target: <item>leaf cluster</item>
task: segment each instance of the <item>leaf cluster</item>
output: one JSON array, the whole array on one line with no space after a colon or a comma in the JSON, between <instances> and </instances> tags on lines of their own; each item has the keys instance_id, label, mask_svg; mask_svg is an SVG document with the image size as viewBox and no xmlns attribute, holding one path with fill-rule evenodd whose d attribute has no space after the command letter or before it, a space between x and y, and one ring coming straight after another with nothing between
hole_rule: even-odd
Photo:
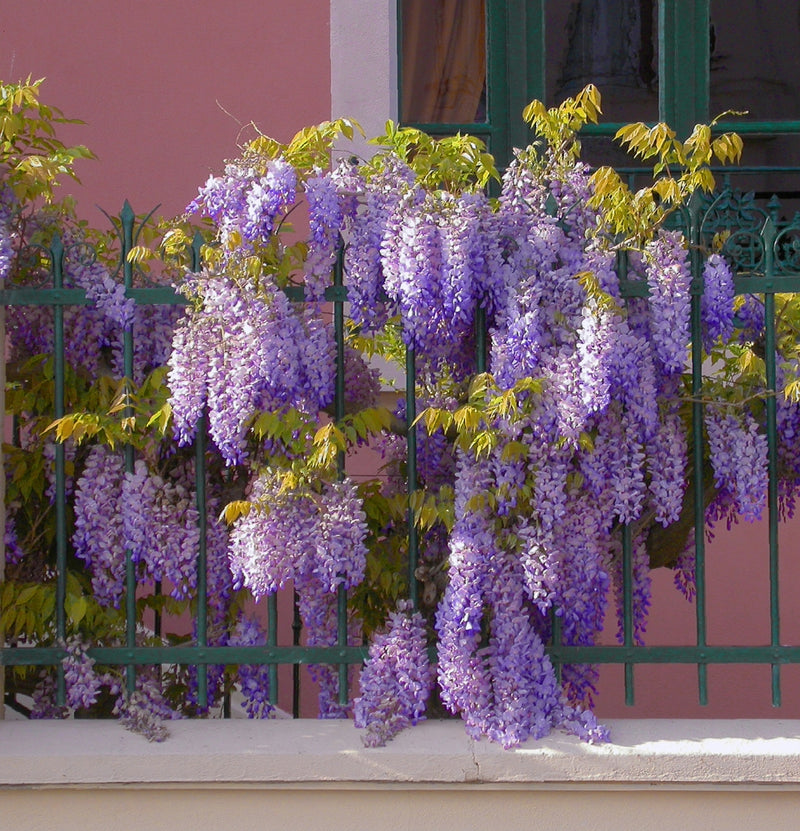
<instances>
[{"instance_id":1,"label":"leaf cluster","mask_svg":"<svg viewBox=\"0 0 800 831\"><path fill-rule=\"evenodd\" d=\"M622 240L625 246L641 247L664 222L667 216L676 209L687 204L695 192L711 192L716 185L710 166L715 160L722 164L737 163L740 159L743 147L742 139L735 133L725 133L713 139L711 132L716 120L710 125L699 123L685 141L680 140L673 129L662 122L651 126L639 122L627 125L617 131L615 139L636 158L652 164L653 183L633 192L616 170L607 166L599 168L592 176L593 197L590 204L601 213L605 225L613 237Z\"/></svg>"},{"instance_id":2,"label":"leaf cluster","mask_svg":"<svg viewBox=\"0 0 800 831\"><path fill-rule=\"evenodd\" d=\"M64 442L71 439L78 445L89 440L105 444L113 449L117 446L130 445L142 452L154 453L154 442L166 433L171 411L167 400L168 392L165 382L167 367L162 366L150 373L138 387L128 378L117 379L101 374L80 399L80 407L75 407L73 411L47 425L44 433L52 432L58 442ZM160 435L154 435L154 426Z\"/></svg>"},{"instance_id":3,"label":"leaf cluster","mask_svg":"<svg viewBox=\"0 0 800 831\"><path fill-rule=\"evenodd\" d=\"M454 410L437 407L427 407L417 418L415 423L424 422L430 435L440 429L453 439L457 447L473 454L477 458L487 457L495 448L499 439L499 422L511 423L529 413L534 403L543 391L544 383L541 379L530 377L522 379L509 389L501 390L490 373L478 373L471 379L466 402ZM507 447L504 451L504 459L511 458L514 450Z\"/></svg>"},{"instance_id":4,"label":"leaf cluster","mask_svg":"<svg viewBox=\"0 0 800 831\"><path fill-rule=\"evenodd\" d=\"M78 181L73 165L76 160L95 158L93 153L83 145L67 146L55 136L57 127L67 124L81 124L78 120L65 118L57 108L43 104L39 99L41 85L45 79L32 81L30 75L24 82L14 83L0 82L0 171L20 202L27 203L42 199L46 202L52 201L59 177L63 175Z\"/></svg>"},{"instance_id":5,"label":"leaf cluster","mask_svg":"<svg viewBox=\"0 0 800 831\"><path fill-rule=\"evenodd\" d=\"M523 119L533 129L537 139L535 146L540 146L542 141L557 160L571 162L579 158L581 150L581 146L576 134L588 123L597 123L599 117L602 113L600 92L594 85L589 84L573 98L568 98L556 107L548 108L539 100L534 100L523 109Z\"/></svg>"},{"instance_id":6,"label":"leaf cluster","mask_svg":"<svg viewBox=\"0 0 800 831\"><path fill-rule=\"evenodd\" d=\"M429 191L442 190L455 194L485 190L491 181L500 182L494 158L487 150L484 142L475 136L459 133L437 139L418 129L407 127L400 127L390 120L386 122L384 134L369 141L386 149L365 167L368 176L371 170L381 170L385 153L394 154L411 167L420 185Z\"/></svg>"},{"instance_id":7,"label":"leaf cluster","mask_svg":"<svg viewBox=\"0 0 800 831\"><path fill-rule=\"evenodd\" d=\"M265 166L266 161L281 157L291 164L298 172L300 180L315 170L327 168L330 163L330 156L336 142L341 138L352 140L356 134L365 135L357 121L346 118L339 118L316 125L306 127L297 132L288 143L283 144L263 134L254 127L259 135L242 148L244 161Z\"/></svg>"}]
</instances>

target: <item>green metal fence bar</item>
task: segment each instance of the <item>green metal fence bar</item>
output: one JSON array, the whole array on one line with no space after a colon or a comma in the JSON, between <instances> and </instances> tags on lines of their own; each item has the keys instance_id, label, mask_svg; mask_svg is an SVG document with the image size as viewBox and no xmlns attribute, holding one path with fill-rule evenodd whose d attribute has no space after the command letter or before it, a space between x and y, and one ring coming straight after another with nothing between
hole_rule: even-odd
<instances>
[{"instance_id":1,"label":"green metal fence bar","mask_svg":"<svg viewBox=\"0 0 800 831\"><path fill-rule=\"evenodd\" d=\"M781 258L781 239L789 223L777 220L777 208L771 207L772 216L754 236L763 248L763 260L735 277L735 292L763 296L766 322L765 350L766 384L764 428L767 432L769 475L768 515L770 643L753 646L709 646L707 640L705 556L704 534L699 529L695 541L697 580L695 645L642 647L635 643L633 581L633 545L630 528L623 528L623 645L577 646L562 643L560 621L553 619L553 643L547 650L558 671L563 664L624 664L626 704L634 704L634 669L637 664L688 664L697 666L699 702L708 703L707 668L709 664L763 665L771 670L773 705L781 704L781 666L800 663L800 645L782 645L780 633L776 400L778 385L776 359L775 294L800 292L800 272ZM268 597L268 643L262 647L213 646L208 644L204 540L206 516L204 431L200 424L195 452L197 479L197 505L201 526L201 543L198 558L197 636L194 645L139 647L136 642L135 574L127 586L125 615L128 627L124 647L92 647L88 654L102 664L125 667L130 686L138 666L182 663L197 666L199 703L205 707L208 664L267 664L270 668L270 698L277 703L277 666L293 664L295 680L299 666L314 663L338 665L342 703L347 702L347 669L367 658L367 647L347 645L347 591L337 594L337 635L334 647L301 647L298 626L294 631L292 646L279 646L277 596ZM708 472L704 467L703 391L700 316L703 262L700 203L693 203L686 228L690 239L692 354L692 452L693 506L696 528L703 529ZM63 288L65 252L60 239L55 237L47 255L51 268L52 288L37 289L5 287L0 296L2 304L53 306L55 417L64 416L64 306L87 304L83 290ZM416 363L413 349L406 350L406 383L409 598L417 604L416 570L419 556L419 541L414 508L417 490L416 393ZM64 446L56 445L57 600L54 623L60 645L66 638L65 582L68 547L66 513ZM337 371L334 416L339 421L345 416L344 359L344 304L347 298L341 251L332 283L325 296L332 303L337 351ZM127 295L140 304L179 304L186 301L167 288L134 288L132 266L127 263L127 253L135 242L133 213L123 211L121 264ZM0 648L0 666L54 666L59 670L61 702L65 693L60 663L66 654L65 646ZM626 255L622 252L617 266L624 297L646 297L649 290L644 282L628 279ZM486 371L487 341L484 319L478 320L475 367L478 372ZM125 373L132 376L133 340L127 333L124 353ZM295 302L304 302L302 287L293 287L286 292ZM299 710L296 681L294 712ZM199 267L199 243L194 264Z\"/></svg>"},{"instance_id":2,"label":"green metal fence bar","mask_svg":"<svg viewBox=\"0 0 800 831\"><path fill-rule=\"evenodd\" d=\"M206 497L206 419L205 412L199 418L195 428L195 501L198 517L197 590L196 634L198 648L205 648L208 644L208 586L207 555L207 531L208 515ZM204 710L208 705L208 672L206 664L199 664L197 668L197 702L200 709ZM201 257L200 250L203 243L202 237L198 231L194 237L190 251L190 270L195 273L201 270Z\"/></svg>"},{"instance_id":3,"label":"green metal fence bar","mask_svg":"<svg viewBox=\"0 0 800 831\"><path fill-rule=\"evenodd\" d=\"M131 549L125 551L126 572L125 587L126 645L129 648L136 646L136 572ZM126 292L133 287L133 267L127 256L133 246L133 230L135 215L127 199L120 215L122 231L121 261ZM133 379L133 338L132 327L123 332L123 362L125 378ZM133 474L135 468L134 447L127 443L124 447L124 465L126 474ZM136 666L130 663L126 668L126 686L129 693L134 693L136 682ZM133 417L133 407L125 406L125 418Z\"/></svg>"},{"instance_id":4,"label":"green metal fence bar","mask_svg":"<svg viewBox=\"0 0 800 831\"><path fill-rule=\"evenodd\" d=\"M631 529L626 523L622 528L622 621L623 643L625 647L630 648L634 645L633 600L633 563ZM621 286L625 286L631 289L639 285L637 281L631 282L628 278L628 258L627 251L618 251L616 263L617 271ZM626 705L632 706L635 701L633 664L626 662L624 666L624 692ZM630 293L622 296L632 296Z\"/></svg>"},{"instance_id":5,"label":"green metal fence bar","mask_svg":"<svg viewBox=\"0 0 800 831\"><path fill-rule=\"evenodd\" d=\"M716 135L729 132L733 132L743 135L792 135L800 133L800 121L754 121L726 120L711 126L712 134ZM592 136L614 136L620 128L627 126L627 122L604 122L599 124L586 124L581 129L581 135ZM441 125L429 125L431 126L441 130ZM648 126L655 126L655 122L647 122Z\"/></svg>"},{"instance_id":6,"label":"green metal fence bar","mask_svg":"<svg viewBox=\"0 0 800 831\"><path fill-rule=\"evenodd\" d=\"M703 405L701 399L703 384L702 325L701 305L704 287L702 257L700 247L700 231L701 221L698 199L693 199L689 209L689 224L691 281L690 288L691 297L690 306L692 390L692 446L694 490L695 562L695 626L697 647L704 649L707 643L706 577L704 528L705 524L705 495L703 439ZM698 663L697 671L698 681L698 702L704 706L708 704L708 679L705 664Z\"/></svg>"},{"instance_id":7,"label":"green metal fence bar","mask_svg":"<svg viewBox=\"0 0 800 831\"><path fill-rule=\"evenodd\" d=\"M778 477L777 450L776 401L777 388L776 367L775 297L773 291L767 291L764 296L765 334L765 359L767 395L765 403L768 447L768 516L770 608L770 636L772 646L780 644L780 619L778 577ZM768 217L762 232L764 247L764 268L765 282L770 282L774 271L774 249L777 235L774 221ZM780 668L778 664L772 664L772 706L779 706L781 701Z\"/></svg>"},{"instance_id":8,"label":"green metal fence bar","mask_svg":"<svg viewBox=\"0 0 800 831\"><path fill-rule=\"evenodd\" d=\"M360 646L323 646L315 647L267 646L196 646L182 645L122 647L90 647L86 653L100 663L115 666L130 664L138 666L169 664L203 665L212 664L268 664L272 665L309 664L359 664L368 657L368 648ZM67 654L65 648L56 646L4 649L1 662L3 666L56 666Z\"/></svg>"},{"instance_id":9,"label":"green metal fence bar","mask_svg":"<svg viewBox=\"0 0 800 831\"><path fill-rule=\"evenodd\" d=\"M100 664L123 666L130 663L140 666L178 663L185 664L311 664L338 663L359 664L368 657L368 648L364 646L333 647L253 646L210 646L203 648L197 646L172 645L155 647L90 647L86 653ZM751 646L716 645L703 647L691 645L626 646L614 645L582 646L560 645L547 647L547 652L553 661L564 664L708 664L777 665L800 664L800 645L786 646L757 645ZM0 663L4 666L55 666L67 655L63 647L4 648Z\"/></svg>"},{"instance_id":10,"label":"green metal fence bar","mask_svg":"<svg viewBox=\"0 0 800 831\"><path fill-rule=\"evenodd\" d=\"M67 549L65 449L63 443L57 443L55 450L55 468L56 484L55 507L56 533L56 633L58 641L64 645L66 638L66 589ZM64 336L64 307L60 305L54 307L54 354L53 358L54 386L54 417L59 418L65 416L65 359ZM63 285L63 271L65 251L60 237L56 235L50 248L50 263L52 272L54 289L61 289ZM64 706L66 699L64 667L59 663L57 667L56 686L56 702L58 706Z\"/></svg>"},{"instance_id":11,"label":"green metal fence bar","mask_svg":"<svg viewBox=\"0 0 800 831\"><path fill-rule=\"evenodd\" d=\"M206 418L203 414L198 420L195 441L195 465L196 505L198 513L198 524L197 583L196 639L198 647L205 648L208 644L208 599L207 576L207 520L205 459L206 449ZM197 669L197 692L198 706L204 710L208 704L208 677L206 665L199 665Z\"/></svg>"},{"instance_id":12,"label":"green metal fence bar","mask_svg":"<svg viewBox=\"0 0 800 831\"><path fill-rule=\"evenodd\" d=\"M333 302L334 322L334 334L336 346L336 366L334 408L336 421L340 422L344 419L346 410L345 369L345 332L344 303L341 299ZM337 630L336 643L339 648L348 647L347 597L347 591L343 584L337 587ZM347 663L340 663L338 672L339 700L340 705L345 706L349 698L348 667ZM340 240L333 270L333 279L334 287L343 288L344 256L344 246ZM346 460L344 450L337 453L337 476L340 481L344 479Z\"/></svg>"},{"instance_id":13,"label":"green metal fence bar","mask_svg":"<svg viewBox=\"0 0 800 831\"><path fill-rule=\"evenodd\" d=\"M631 649L634 645L633 589L633 545L631 535L631 526L625 523L622 527L622 559L623 635L623 646ZM625 661L624 670L624 692L626 705L632 706L635 702L633 663Z\"/></svg>"},{"instance_id":14,"label":"green metal fence bar","mask_svg":"<svg viewBox=\"0 0 800 831\"><path fill-rule=\"evenodd\" d=\"M414 423L416 419L416 366L414 349L410 347L406 349L406 390L405 394L407 434L407 485L408 509L407 513L408 531L408 577L409 599L416 609L418 605L418 589L416 575L418 563L418 534L414 504L414 496L417 490L417 429Z\"/></svg>"},{"instance_id":15,"label":"green metal fence bar","mask_svg":"<svg viewBox=\"0 0 800 831\"><path fill-rule=\"evenodd\" d=\"M277 596L271 593L267 598L267 644L269 648L274 649L278 647L278 611ZM278 673L277 666L271 666L269 672L269 698L270 702L274 707L278 702Z\"/></svg>"}]
</instances>

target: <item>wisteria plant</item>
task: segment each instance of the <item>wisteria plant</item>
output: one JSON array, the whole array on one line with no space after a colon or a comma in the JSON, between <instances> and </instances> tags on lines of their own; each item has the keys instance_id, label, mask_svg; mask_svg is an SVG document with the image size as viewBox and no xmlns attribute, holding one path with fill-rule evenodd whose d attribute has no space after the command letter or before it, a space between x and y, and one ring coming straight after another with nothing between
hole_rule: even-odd
<instances>
[{"instance_id":1,"label":"wisteria plant","mask_svg":"<svg viewBox=\"0 0 800 831\"><path fill-rule=\"evenodd\" d=\"M653 183L633 193L610 167L593 171L580 161L579 129L600 116L600 93L591 87L551 110L534 101L523 114L535 137L501 175L480 140L462 135L439 139L389 123L372 159L360 160L336 149L357 127L346 118L304 130L285 145L260 134L203 185L183 217L170 224L158 250L140 245L130 255L136 265L159 260L185 302L182 314L136 307L97 261L76 266L70 278L94 303L70 316L71 414L49 425L29 383L20 381L14 406L25 474L12 473L8 490L6 548L10 566L3 597L6 638L45 644L54 634L42 621L52 609L51 532L43 534L31 506L49 502L47 448L54 437L67 444L73 554L66 670L68 708L90 708L109 696L127 724L160 739L161 716L200 712L196 672L144 673L135 694L89 659L88 646L120 639L126 549L136 569L142 616L188 609L196 593L197 514L193 442L207 440L208 584L213 644L255 645L267 637L252 615L253 601L293 589L309 647L337 643L337 594L349 593L349 642L371 644L353 707L367 745L382 744L398 730L442 709L461 716L469 733L511 747L560 727L593 742L607 738L591 711L597 675L593 666L564 666L558 675L546 652L556 629L563 645L593 645L622 586L621 527L632 529L635 638L645 637L651 563L677 567L682 589L691 594L693 522L687 519L690 308L691 273L688 240L670 221L696 193L713 189L708 163L737 161L742 142L702 124L683 142L665 125L624 127L617 138L636 155L655 164ZM732 270L720 252L707 250L704 270L703 347L713 369L705 394L709 522L759 517L765 498L764 375L758 352L765 319L759 297L734 298ZM791 511L799 474L795 307L787 300L782 312L780 428L782 505ZM236 685L251 717L271 715L267 669L245 665L237 670L209 667L209 708ZM42 363L47 331L42 312L16 312L10 332L15 359ZM18 268L26 233L17 222L19 204L6 189L0 239L5 275ZM338 256L343 258L349 317L344 342L339 342L325 297ZM404 368L410 352L417 370L414 400L395 394L373 366L375 354ZM317 665L321 717L346 716L335 666ZM406 605L410 521L419 537L417 607ZM125 330L140 344L133 378L124 378L119 340ZM364 448L381 456L380 469L356 479L345 472ZM54 713L53 677L45 673L35 693L35 715ZM204 237L198 269L180 266L198 229ZM624 297L619 263L648 290ZM676 529L666 550L653 551L654 529ZM160 643L166 636L142 625L141 640ZM126 470L120 446L134 447L137 462ZM409 433L416 437L416 459L408 459ZM336 369L346 378L337 396Z\"/></svg>"}]
</instances>

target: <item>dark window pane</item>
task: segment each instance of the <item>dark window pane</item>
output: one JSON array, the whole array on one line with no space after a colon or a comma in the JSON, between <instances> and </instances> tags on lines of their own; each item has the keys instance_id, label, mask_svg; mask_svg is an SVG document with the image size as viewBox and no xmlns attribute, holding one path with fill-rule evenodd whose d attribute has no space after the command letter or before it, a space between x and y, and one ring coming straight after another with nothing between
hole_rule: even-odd
<instances>
[{"instance_id":1,"label":"dark window pane","mask_svg":"<svg viewBox=\"0 0 800 831\"><path fill-rule=\"evenodd\" d=\"M792 120L800 118L800 8L797 3L750 0L717 0L711 4L711 27L709 32L711 51L710 86L710 111L712 116L729 109L750 111L744 119L764 120L787 119Z\"/></svg>"},{"instance_id":2,"label":"dark window pane","mask_svg":"<svg viewBox=\"0 0 800 831\"><path fill-rule=\"evenodd\" d=\"M657 58L657 10L655 0L571 0L571 2L546 3L548 104L555 104L576 93L589 83L595 84L602 94L604 119L615 122L654 121L658 119Z\"/></svg>"},{"instance_id":3,"label":"dark window pane","mask_svg":"<svg viewBox=\"0 0 800 831\"><path fill-rule=\"evenodd\" d=\"M773 121L800 120L800 8L797 3L767 2L756 0L717 0L711 4L711 24L710 113L712 117L727 110L747 110L747 114L730 117L738 121ZM784 169L800 166L800 136L766 132L762 134L745 134L742 164L783 170L754 177L743 187L767 194L774 192L795 197L800 193L800 182L797 175L790 176Z\"/></svg>"}]
</instances>

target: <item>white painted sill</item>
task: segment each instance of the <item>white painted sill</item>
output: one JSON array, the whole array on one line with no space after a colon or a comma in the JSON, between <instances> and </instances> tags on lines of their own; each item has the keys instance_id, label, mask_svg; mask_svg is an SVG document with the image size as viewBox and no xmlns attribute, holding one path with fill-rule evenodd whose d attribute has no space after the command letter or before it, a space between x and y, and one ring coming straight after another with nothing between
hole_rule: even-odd
<instances>
[{"instance_id":1,"label":"white painted sill","mask_svg":"<svg viewBox=\"0 0 800 831\"><path fill-rule=\"evenodd\" d=\"M0 721L0 788L115 786L167 786L226 785L236 787L407 787L413 784L444 786L638 788L648 786L718 788L733 786L800 789L800 720L622 720L610 722L612 743L592 746L559 733L509 752L491 743L470 741L460 721L423 723L401 734L385 748L365 749L351 721L172 721L170 738L160 744L149 743L111 721Z\"/></svg>"}]
</instances>

